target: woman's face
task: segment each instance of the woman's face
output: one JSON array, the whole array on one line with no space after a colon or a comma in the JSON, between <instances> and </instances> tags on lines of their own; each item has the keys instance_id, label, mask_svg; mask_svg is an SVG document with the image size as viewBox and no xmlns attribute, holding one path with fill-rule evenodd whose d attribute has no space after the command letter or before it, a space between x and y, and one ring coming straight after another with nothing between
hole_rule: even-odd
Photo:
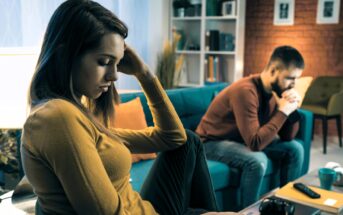
<instances>
[{"instance_id":1,"label":"woman's face","mask_svg":"<svg viewBox=\"0 0 343 215\"><path fill-rule=\"evenodd\" d=\"M91 99L96 99L100 97L102 93L107 92L112 82L117 80L117 66L120 61L124 55L124 40L121 35L114 33L110 33L103 36L98 47L87 52L77 60L73 66L73 83L74 91L79 99L83 96L85 96Z\"/></svg>"}]
</instances>

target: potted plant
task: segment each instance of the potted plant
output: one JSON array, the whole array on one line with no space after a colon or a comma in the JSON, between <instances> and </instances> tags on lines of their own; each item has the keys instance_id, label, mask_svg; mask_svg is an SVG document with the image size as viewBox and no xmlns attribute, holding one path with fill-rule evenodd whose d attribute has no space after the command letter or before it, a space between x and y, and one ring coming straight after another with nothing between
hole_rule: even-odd
<instances>
[{"instance_id":1,"label":"potted plant","mask_svg":"<svg viewBox=\"0 0 343 215\"><path fill-rule=\"evenodd\" d=\"M17 157L17 131L12 129L13 130L0 130L0 172L4 173L8 173L12 174L13 177L17 177L17 175L19 172L19 167Z\"/></svg>"},{"instance_id":2,"label":"potted plant","mask_svg":"<svg viewBox=\"0 0 343 215\"><path fill-rule=\"evenodd\" d=\"M164 47L162 52L158 57L157 67L157 71L156 74L164 88L167 89L173 88L178 85L179 79L180 79L180 75L184 60L184 56L182 54L178 56L177 57L176 50L177 45L181 38L181 36L175 29L173 32L173 36L172 41L169 41L165 42Z\"/></svg>"}]
</instances>

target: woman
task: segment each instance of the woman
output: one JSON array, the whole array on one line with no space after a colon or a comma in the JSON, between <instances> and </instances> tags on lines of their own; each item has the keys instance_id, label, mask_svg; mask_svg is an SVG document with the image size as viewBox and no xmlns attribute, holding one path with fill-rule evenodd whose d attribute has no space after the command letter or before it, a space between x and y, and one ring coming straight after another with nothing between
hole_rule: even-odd
<instances>
[{"instance_id":1,"label":"woman","mask_svg":"<svg viewBox=\"0 0 343 215\"><path fill-rule=\"evenodd\" d=\"M30 114L24 126L22 142L22 153L24 170L38 197L36 206L37 214L182 214L190 212L199 213L216 210L216 204L202 146L197 136L190 132L185 131L172 105L156 77L150 73L148 68L130 47L126 46L124 40L127 35L127 27L112 13L96 2L70 0L63 3L54 13L49 23L30 89L29 102L31 109ZM114 103L118 103L119 98L113 83L117 78L117 71L137 77L147 97L154 118L155 126L144 130L136 131L121 129L110 130L107 125L110 117L114 115ZM129 183L131 163L130 151L136 153L161 152L150 172L140 194L134 191Z\"/></svg>"}]
</instances>

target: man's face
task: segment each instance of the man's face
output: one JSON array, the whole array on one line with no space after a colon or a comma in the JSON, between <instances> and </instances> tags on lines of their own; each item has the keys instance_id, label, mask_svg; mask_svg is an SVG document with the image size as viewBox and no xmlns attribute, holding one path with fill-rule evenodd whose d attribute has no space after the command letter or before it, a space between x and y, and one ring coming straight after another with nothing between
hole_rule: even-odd
<instances>
[{"instance_id":1,"label":"man's face","mask_svg":"<svg viewBox=\"0 0 343 215\"><path fill-rule=\"evenodd\" d=\"M292 67L288 69L280 70L276 71L276 75L275 79L276 80L271 83L272 91L274 91L280 98L284 91L294 88L295 84L295 80L300 77L303 71L302 69Z\"/></svg>"}]
</instances>

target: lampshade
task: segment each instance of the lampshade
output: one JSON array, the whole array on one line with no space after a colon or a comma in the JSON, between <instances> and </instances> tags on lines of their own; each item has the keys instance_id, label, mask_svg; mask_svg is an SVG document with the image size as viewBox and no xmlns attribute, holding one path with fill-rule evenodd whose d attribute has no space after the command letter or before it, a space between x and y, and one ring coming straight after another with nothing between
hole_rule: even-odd
<instances>
[{"instance_id":1,"label":"lampshade","mask_svg":"<svg viewBox=\"0 0 343 215\"><path fill-rule=\"evenodd\" d=\"M22 128L27 115L27 98L29 85L31 80L38 57L39 52L39 48L1 48L0 51L0 129Z\"/></svg>"}]
</instances>

